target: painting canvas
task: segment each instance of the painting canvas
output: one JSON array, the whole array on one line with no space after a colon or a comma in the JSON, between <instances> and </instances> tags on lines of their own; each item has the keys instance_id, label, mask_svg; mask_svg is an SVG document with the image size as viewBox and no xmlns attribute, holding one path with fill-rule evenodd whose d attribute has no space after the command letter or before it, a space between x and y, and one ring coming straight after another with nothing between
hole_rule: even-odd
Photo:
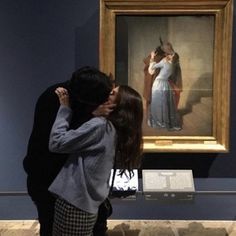
<instances>
[{"instance_id":1,"label":"painting canvas","mask_svg":"<svg viewBox=\"0 0 236 236\"><path fill-rule=\"evenodd\" d=\"M116 20L116 69L115 76L117 84L127 84L136 89L143 97L145 115L143 125L143 132L145 136L150 135L202 135L207 136L212 135L212 104L213 89L212 85L213 73L214 24L214 16L152 16L148 17L140 16L119 16ZM150 55L151 51L156 51L158 59L160 65L158 73L150 74L148 70L150 63ZM169 71L162 65L168 55L172 55L174 59L166 63L170 64ZM164 52L165 46L170 48L169 53Z\"/></svg>"},{"instance_id":2,"label":"painting canvas","mask_svg":"<svg viewBox=\"0 0 236 236\"><path fill-rule=\"evenodd\" d=\"M162 151L173 152L229 152L229 134L230 90L232 34L232 1L208 1L204 2L193 0L187 3L176 0L150 1L141 1L129 0L125 2L114 0L100 0L100 52L99 57L100 69L111 75L117 85L124 84L131 86L139 92L143 99L144 118L143 125L144 150L150 152Z\"/></svg>"}]
</instances>

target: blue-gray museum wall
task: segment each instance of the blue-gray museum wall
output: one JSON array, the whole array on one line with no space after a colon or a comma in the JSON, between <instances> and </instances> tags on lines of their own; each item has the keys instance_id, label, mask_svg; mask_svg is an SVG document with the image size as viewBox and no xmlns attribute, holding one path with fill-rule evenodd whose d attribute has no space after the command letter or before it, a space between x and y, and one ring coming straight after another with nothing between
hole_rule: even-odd
<instances>
[{"instance_id":1,"label":"blue-gray museum wall","mask_svg":"<svg viewBox=\"0 0 236 236\"><path fill-rule=\"evenodd\" d=\"M37 97L48 85L68 79L75 69L84 65L91 65L98 66L99 4L99 0L69 0L53 1L43 0L39 1L29 0L20 1L14 0L0 0L0 121L0 219L31 219L36 217L36 211L28 196L10 196L5 192L17 192L26 191L26 176L22 167L22 161L26 152L27 144L32 127L34 107ZM236 138L235 134L236 114L235 108L236 94L236 84L235 80L236 74L235 47L233 46L231 109L231 131L230 135L231 143L231 152L226 154L171 153L145 154L142 168L151 169L155 168L162 169L192 169L198 190L236 190ZM236 211L236 195L231 194L209 195L197 195L194 202L186 204L181 203L165 204L155 201L146 201L139 195L136 201L113 200L114 211L113 218L146 219L221 219L230 220L235 219ZM234 32L234 41L236 40Z\"/></svg>"}]
</instances>

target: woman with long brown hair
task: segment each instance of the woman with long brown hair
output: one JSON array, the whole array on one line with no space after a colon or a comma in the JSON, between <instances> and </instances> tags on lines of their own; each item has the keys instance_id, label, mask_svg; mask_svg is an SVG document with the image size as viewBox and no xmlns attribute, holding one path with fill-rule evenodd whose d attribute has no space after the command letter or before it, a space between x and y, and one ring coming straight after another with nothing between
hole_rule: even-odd
<instances>
[{"instance_id":1,"label":"woman with long brown hair","mask_svg":"<svg viewBox=\"0 0 236 236\"><path fill-rule=\"evenodd\" d=\"M51 132L49 147L51 151L55 152L71 154L64 166L48 190L52 192L58 197L56 202L55 209L53 231L53 236L61 236L66 234L71 236L76 235L91 236L96 219L99 205L107 198L110 189L109 182L111 170L115 165L122 169L121 174L127 169L132 175L132 170L140 166L142 151L142 125L143 113L142 98L135 90L128 86L120 86L113 89L108 98L108 102L116 104L116 108L107 118L101 117L94 117L76 129L70 131L69 127L71 114L68 92L63 87L56 90L61 105ZM99 106L101 102L96 101L99 97L94 95L94 101L91 101L91 97L88 98L89 102L86 101L86 93L84 93L83 102L90 106Z\"/></svg>"},{"instance_id":2,"label":"woman with long brown hair","mask_svg":"<svg viewBox=\"0 0 236 236\"><path fill-rule=\"evenodd\" d=\"M142 99L137 91L130 87L125 85L122 85L113 89L113 90L110 96L110 100L113 99L113 103L117 104L116 109L110 114L108 118L112 123L116 129L117 134L116 153L116 167L122 170L121 175L127 169L130 173L133 169L138 168L141 162L143 142L142 144L142 130L143 110ZM115 99L111 97L114 95Z\"/></svg>"}]
</instances>

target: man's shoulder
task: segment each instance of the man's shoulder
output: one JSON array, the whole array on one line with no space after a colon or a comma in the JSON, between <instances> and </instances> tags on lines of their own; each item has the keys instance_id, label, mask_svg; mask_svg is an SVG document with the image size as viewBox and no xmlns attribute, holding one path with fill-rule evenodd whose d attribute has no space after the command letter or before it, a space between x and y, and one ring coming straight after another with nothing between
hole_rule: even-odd
<instances>
[{"instance_id":1,"label":"man's shoulder","mask_svg":"<svg viewBox=\"0 0 236 236\"><path fill-rule=\"evenodd\" d=\"M42 92L41 96L44 95L54 93L54 92L57 87L61 87L68 88L68 81L64 81L66 82L57 83L52 85L47 88Z\"/></svg>"},{"instance_id":2,"label":"man's shoulder","mask_svg":"<svg viewBox=\"0 0 236 236\"><path fill-rule=\"evenodd\" d=\"M46 100L46 101L50 101L48 100L52 99L52 97L56 98L55 93L56 88L59 87L63 87L68 88L68 82L66 81L67 82L57 83L52 85L46 88L40 95L38 99L38 103L43 102Z\"/></svg>"}]
</instances>

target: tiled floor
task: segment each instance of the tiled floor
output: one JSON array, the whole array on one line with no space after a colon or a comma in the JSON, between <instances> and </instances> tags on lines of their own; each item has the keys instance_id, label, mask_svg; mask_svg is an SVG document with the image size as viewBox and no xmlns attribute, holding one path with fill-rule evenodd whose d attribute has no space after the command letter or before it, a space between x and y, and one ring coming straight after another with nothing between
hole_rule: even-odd
<instances>
[{"instance_id":1,"label":"tiled floor","mask_svg":"<svg viewBox=\"0 0 236 236\"><path fill-rule=\"evenodd\" d=\"M150 221L132 220L109 220L109 228L108 235L111 236L236 236L236 221L175 221L162 221L154 220ZM37 221L0 221L0 236L34 236L38 235L39 226Z\"/></svg>"}]
</instances>

